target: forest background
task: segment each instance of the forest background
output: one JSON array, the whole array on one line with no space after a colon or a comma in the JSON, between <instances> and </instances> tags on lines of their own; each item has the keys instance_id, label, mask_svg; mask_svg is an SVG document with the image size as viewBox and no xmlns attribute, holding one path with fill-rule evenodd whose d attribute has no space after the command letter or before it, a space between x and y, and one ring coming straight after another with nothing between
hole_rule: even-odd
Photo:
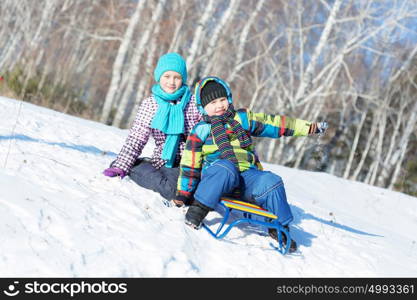
<instances>
[{"instance_id":1,"label":"forest background","mask_svg":"<svg viewBox=\"0 0 417 300\"><path fill-rule=\"evenodd\" d=\"M143 99L147 97L154 82L153 70L160 55L174 50L186 58L189 74L188 84L192 87L202 76L213 75L223 78L231 85L235 107L247 107L254 111L285 115L312 121L327 121L330 127L327 134L321 137L272 140L262 139L256 140L259 155L262 161L303 169L326 172L345 178L417 195L417 4L416 0L251 0L202 1L190 0L88 0L0 0L0 95L31 102L63 112L122 128L129 128ZM11 127L18 120L10 120Z\"/></svg>"}]
</instances>

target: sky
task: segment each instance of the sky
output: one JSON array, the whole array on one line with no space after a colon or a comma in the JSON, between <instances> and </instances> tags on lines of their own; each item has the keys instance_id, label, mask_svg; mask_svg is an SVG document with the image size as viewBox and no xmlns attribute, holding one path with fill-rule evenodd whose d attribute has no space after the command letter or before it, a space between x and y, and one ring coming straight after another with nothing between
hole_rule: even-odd
<instances>
[{"instance_id":1,"label":"sky","mask_svg":"<svg viewBox=\"0 0 417 300\"><path fill-rule=\"evenodd\" d=\"M0 277L234 277L417 277L417 198L401 193L339 178L325 173L299 170L277 165L264 163L264 168L277 174L283 178L291 208L295 218L290 227L293 237L300 244L297 253L283 256L273 248L272 241L263 228L245 224L235 227L223 240L216 240L203 230L195 230L183 224L186 208L166 207L158 194L140 187L127 177L123 179L105 177L102 173L119 152L129 131L71 116L21 101L0 97L0 220ZM214 230L222 217L223 212L220 208L208 214L205 223ZM143 155L151 155L153 144L151 140L144 150ZM238 212L232 212L232 221L240 216Z\"/></svg>"}]
</instances>

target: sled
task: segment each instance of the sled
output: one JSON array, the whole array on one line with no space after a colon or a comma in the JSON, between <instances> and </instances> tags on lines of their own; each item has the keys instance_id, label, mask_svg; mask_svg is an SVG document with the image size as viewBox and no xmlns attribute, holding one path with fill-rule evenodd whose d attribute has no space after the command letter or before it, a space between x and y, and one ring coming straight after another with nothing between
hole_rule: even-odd
<instances>
[{"instance_id":1,"label":"sled","mask_svg":"<svg viewBox=\"0 0 417 300\"><path fill-rule=\"evenodd\" d=\"M222 239L227 235L234 226L243 223L248 223L269 228L274 228L277 230L278 240L278 247L273 247L279 252L284 255L287 253L290 247L291 239L289 231L282 226L278 221L278 217L274 214L257 205L239 200L234 198L226 197L222 197L219 203L225 210L225 213L223 219L215 232L210 229L204 222L201 226L206 229L215 239ZM232 209L243 212L243 217L234 221L225 227L231 213ZM264 221L250 218L253 215L264 217ZM282 237L282 233L286 235L287 239L285 247L283 244Z\"/></svg>"}]
</instances>

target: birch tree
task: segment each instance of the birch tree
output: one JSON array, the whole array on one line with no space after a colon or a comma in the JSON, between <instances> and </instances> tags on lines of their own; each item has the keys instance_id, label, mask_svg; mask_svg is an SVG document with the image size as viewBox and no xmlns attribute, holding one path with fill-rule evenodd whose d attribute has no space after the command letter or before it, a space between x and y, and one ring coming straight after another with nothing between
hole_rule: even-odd
<instances>
[{"instance_id":1,"label":"birch tree","mask_svg":"<svg viewBox=\"0 0 417 300\"><path fill-rule=\"evenodd\" d=\"M9 85L16 95L22 92L25 100L58 110L87 117L81 110L88 111L88 117L109 124L111 113L116 112L113 121L114 126L123 127L135 117L140 101L149 94L156 60L161 54L173 51L181 53L186 58L190 84L200 75L216 75L226 79L232 87L237 107L247 107L255 111L284 115L312 121L327 120L331 126L324 137L270 140L255 138L261 160L301 168L324 171L349 179L357 180L384 187L395 188L404 171L405 164L415 160L416 118L416 81L415 60L417 52L415 22L417 15L417 3L413 0L394 1L310 0L275 1L229 0L221 3L213 0L203 3L193 0L164 1L50 0L28 1L2 0L0 6L0 74L4 79L2 86Z\"/></svg>"},{"instance_id":2,"label":"birch tree","mask_svg":"<svg viewBox=\"0 0 417 300\"><path fill-rule=\"evenodd\" d=\"M399 170L403 164L405 157L412 135L416 132L417 116L417 103L415 99L417 87L417 83L410 79L411 88L415 89L413 93L406 96L404 96L408 98L410 104L409 108L408 117L404 119L401 125L404 128L400 137L398 141L395 145L396 146L391 155L387 156L386 165L385 166L392 170L394 168L393 174L388 184L388 188L392 189L395 183L397 182L399 174ZM384 186L385 182L389 177L387 173L382 172L378 181L381 186Z\"/></svg>"},{"instance_id":3,"label":"birch tree","mask_svg":"<svg viewBox=\"0 0 417 300\"><path fill-rule=\"evenodd\" d=\"M139 70L141 60L151 36L151 33L154 31L158 32L159 25L160 19L163 13L163 9L166 3L166 0L159 0L157 5L152 15L151 21L147 25L145 31L135 46L133 56L129 64L128 75L128 83L124 90L114 119L112 125L116 126L120 126L130 98L132 94L134 87L135 81L137 77Z\"/></svg>"},{"instance_id":4,"label":"birch tree","mask_svg":"<svg viewBox=\"0 0 417 300\"><path fill-rule=\"evenodd\" d=\"M122 76L122 70L129 47L136 27L139 22L140 16L146 1L142 0L137 2L136 8L130 20L124 36L119 48L116 58L113 65L111 82L104 102L100 119L101 122L106 123L109 117L115 98Z\"/></svg>"},{"instance_id":5,"label":"birch tree","mask_svg":"<svg viewBox=\"0 0 417 300\"><path fill-rule=\"evenodd\" d=\"M204 10L202 15L198 23L194 33L188 55L186 57L186 62L189 75L187 76L192 80L195 75L195 60L200 51L203 41L205 38L208 31L208 24L210 20L214 13L215 5L215 0L209 0L207 4L208 5L204 5Z\"/></svg>"},{"instance_id":6,"label":"birch tree","mask_svg":"<svg viewBox=\"0 0 417 300\"><path fill-rule=\"evenodd\" d=\"M295 96L296 102L304 96L309 89L311 85L313 77L313 73L317 64L318 59L322 52L329 38L332 28L335 26L337 13L338 13L343 1L341 0L335 0L333 5L330 11L329 16L327 20L324 28L321 34L320 38L306 69L301 75L300 85Z\"/></svg>"},{"instance_id":7,"label":"birch tree","mask_svg":"<svg viewBox=\"0 0 417 300\"><path fill-rule=\"evenodd\" d=\"M205 53L206 59L204 60L204 64L202 72L203 76L205 76L210 73L216 63L216 61L213 56L222 32L224 31L226 32L225 28L227 28L227 23L231 24L234 18L234 16L238 11L239 0L230 0L229 4L223 13L220 20L216 23L215 28L213 32L210 37Z\"/></svg>"}]
</instances>

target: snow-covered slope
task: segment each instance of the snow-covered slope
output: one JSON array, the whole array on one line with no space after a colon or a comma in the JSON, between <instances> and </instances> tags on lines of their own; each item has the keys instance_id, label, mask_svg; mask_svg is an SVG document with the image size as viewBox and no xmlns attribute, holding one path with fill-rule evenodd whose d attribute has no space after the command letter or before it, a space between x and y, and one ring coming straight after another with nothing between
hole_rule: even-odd
<instances>
[{"instance_id":1,"label":"snow-covered slope","mask_svg":"<svg viewBox=\"0 0 417 300\"><path fill-rule=\"evenodd\" d=\"M327 174L302 171L265 163L265 168L283 177L295 219L292 225L293 235L300 245L298 253L284 257L270 247L270 238L260 228L243 226L232 230L225 240L216 240L203 230L192 230L183 223L185 209L164 206L160 196L137 185L129 179L103 177L102 172L116 156L126 138L128 131L77 118L19 101L0 97L0 277L247 277L417 277L417 199L404 194L341 179ZM207 223L214 227L220 219L220 212L210 212ZM153 149L150 144L143 153L149 155Z\"/></svg>"}]
</instances>

